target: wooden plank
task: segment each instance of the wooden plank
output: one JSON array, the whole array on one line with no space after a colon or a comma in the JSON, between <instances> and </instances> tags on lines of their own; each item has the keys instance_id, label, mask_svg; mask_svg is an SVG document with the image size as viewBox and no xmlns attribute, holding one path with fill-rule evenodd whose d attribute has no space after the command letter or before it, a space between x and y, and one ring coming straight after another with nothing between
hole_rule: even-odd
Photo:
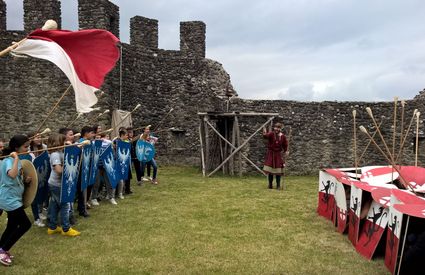
<instances>
[{"instance_id":1,"label":"wooden plank","mask_svg":"<svg viewBox=\"0 0 425 275\"><path fill-rule=\"evenodd\" d=\"M207 123L211 128L223 141L227 143L231 146L233 146L233 149L237 149L238 148L234 146L219 133L214 127L211 123L207 122ZM249 163L261 173L264 175L267 175L262 170L251 161L248 157L241 153L240 153L242 157L244 157Z\"/></svg>"}]
</instances>

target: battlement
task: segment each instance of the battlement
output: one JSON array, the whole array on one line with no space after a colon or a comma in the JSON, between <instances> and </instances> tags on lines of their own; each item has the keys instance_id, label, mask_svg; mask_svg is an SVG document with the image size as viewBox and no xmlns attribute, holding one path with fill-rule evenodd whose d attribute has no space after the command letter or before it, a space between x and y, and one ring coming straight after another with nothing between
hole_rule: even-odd
<instances>
[{"instance_id":1,"label":"battlement","mask_svg":"<svg viewBox=\"0 0 425 275\"><path fill-rule=\"evenodd\" d=\"M119 7L108 0L78 0L78 15L79 29L105 29L111 32L119 38L119 26L120 20ZM42 2L35 0L23 0L24 4L24 29L27 33L43 26L44 22L49 19L56 20L60 29L61 23L61 4L59 0L46 0ZM205 58L206 46L206 26L204 22L198 21L189 21L187 22L180 22L180 56L191 58ZM157 51L158 49L158 20L148 18L140 16L135 16L130 19L130 45L141 46L147 49ZM0 31L6 31L6 16L7 8L4 0L0 0Z\"/></svg>"},{"instance_id":2,"label":"battlement","mask_svg":"<svg viewBox=\"0 0 425 275\"><path fill-rule=\"evenodd\" d=\"M4 0L0 0L0 32L6 30L6 2L5 4Z\"/></svg>"},{"instance_id":3,"label":"battlement","mask_svg":"<svg viewBox=\"0 0 425 275\"><path fill-rule=\"evenodd\" d=\"M180 48L181 56L192 58L205 58L205 40L206 24L200 21L180 22ZM130 45L141 46L151 50L158 50L158 20L148 18L140 16L136 16L130 19Z\"/></svg>"}]
</instances>

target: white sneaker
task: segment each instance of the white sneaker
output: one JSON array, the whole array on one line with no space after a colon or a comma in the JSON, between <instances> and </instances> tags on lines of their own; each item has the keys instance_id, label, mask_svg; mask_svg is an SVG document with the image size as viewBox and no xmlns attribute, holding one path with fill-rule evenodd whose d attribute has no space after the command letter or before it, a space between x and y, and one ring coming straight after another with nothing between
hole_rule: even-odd
<instances>
[{"instance_id":1,"label":"white sneaker","mask_svg":"<svg viewBox=\"0 0 425 275\"><path fill-rule=\"evenodd\" d=\"M109 200L111 204L116 205L117 205L117 203L114 198L112 198Z\"/></svg>"},{"instance_id":2,"label":"white sneaker","mask_svg":"<svg viewBox=\"0 0 425 275\"><path fill-rule=\"evenodd\" d=\"M151 177L149 177L149 180L152 181L154 179Z\"/></svg>"},{"instance_id":3,"label":"white sneaker","mask_svg":"<svg viewBox=\"0 0 425 275\"><path fill-rule=\"evenodd\" d=\"M96 200L98 199L92 199L91 201L91 205L94 206L99 206L100 205L98 201Z\"/></svg>"},{"instance_id":4,"label":"white sneaker","mask_svg":"<svg viewBox=\"0 0 425 275\"><path fill-rule=\"evenodd\" d=\"M119 194L118 197L120 199L124 199L124 198L123 194Z\"/></svg>"},{"instance_id":5,"label":"white sneaker","mask_svg":"<svg viewBox=\"0 0 425 275\"><path fill-rule=\"evenodd\" d=\"M34 225L38 226L39 227L45 227L45 225L42 221L41 219L38 219L34 221Z\"/></svg>"},{"instance_id":6,"label":"white sneaker","mask_svg":"<svg viewBox=\"0 0 425 275\"><path fill-rule=\"evenodd\" d=\"M42 220L46 220L47 218L43 213L39 213L39 218Z\"/></svg>"},{"instance_id":7,"label":"white sneaker","mask_svg":"<svg viewBox=\"0 0 425 275\"><path fill-rule=\"evenodd\" d=\"M148 181L150 180L146 177L144 177L143 176L142 181Z\"/></svg>"}]
</instances>

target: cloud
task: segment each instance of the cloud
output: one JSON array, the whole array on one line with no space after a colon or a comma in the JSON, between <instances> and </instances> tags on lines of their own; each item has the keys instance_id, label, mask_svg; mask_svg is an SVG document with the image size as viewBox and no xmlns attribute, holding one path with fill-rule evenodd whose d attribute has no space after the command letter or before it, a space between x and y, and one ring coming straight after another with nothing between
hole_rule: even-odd
<instances>
[{"instance_id":1,"label":"cloud","mask_svg":"<svg viewBox=\"0 0 425 275\"><path fill-rule=\"evenodd\" d=\"M112 0L120 9L120 24L121 39L128 43L130 18L139 15L159 20L159 47L165 49L179 49L179 21L203 20L207 25L207 57L219 61L231 76L233 86L242 98L260 99L316 100L349 100L364 101L391 100L395 96L412 99L425 85L425 45L423 15L425 8L425 0L375 0L320 0L316 1L296 0L235 0L231 1L223 0L210 1L204 0L159 0L155 1L139 0ZM63 26L72 29L77 29L77 0L62 1ZM8 25L18 8L15 0L7 0L8 8Z\"/></svg>"}]
</instances>

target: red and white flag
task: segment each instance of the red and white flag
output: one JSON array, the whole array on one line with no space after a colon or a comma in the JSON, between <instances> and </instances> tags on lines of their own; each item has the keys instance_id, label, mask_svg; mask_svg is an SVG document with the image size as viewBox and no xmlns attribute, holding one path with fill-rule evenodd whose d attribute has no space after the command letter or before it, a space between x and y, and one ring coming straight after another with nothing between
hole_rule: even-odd
<instances>
[{"instance_id":1,"label":"red and white flag","mask_svg":"<svg viewBox=\"0 0 425 275\"><path fill-rule=\"evenodd\" d=\"M76 31L56 30L45 30L38 29L33 32L16 48L12 52L17 55L26 55L50 61L56 65L63 71L70 81L75 91L76 107L78 113L87 113L94 109L90 108L97 103L97 98L94 92L100 88L104 81L106 74L112 70L120 55L117 46L119 39L109 32L105 30L96 29Z\"/></svg>"}]
</instances>

